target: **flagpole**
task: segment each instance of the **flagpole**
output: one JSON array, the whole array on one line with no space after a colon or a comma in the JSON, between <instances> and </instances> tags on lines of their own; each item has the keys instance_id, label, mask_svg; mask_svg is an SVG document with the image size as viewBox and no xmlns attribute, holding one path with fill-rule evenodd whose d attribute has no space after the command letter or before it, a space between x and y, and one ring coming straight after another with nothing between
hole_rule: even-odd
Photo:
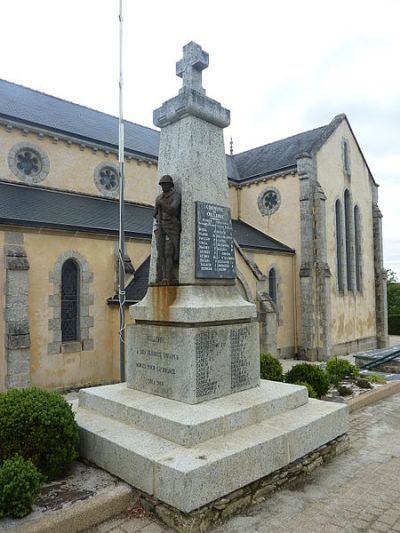
<instances>
[{"instance_id":1,"label":"flagpole","mask_svg":"<svg viewBox=\"0 0 400 533\"><path fill-rule=\"evenodd\" d=\"M125 382L125 270L124 266L125 248L124 221L124 133L123 110L123 64L122 60L123 42L123 31L122 0L120 0L119 5L119 124L118 122L119 144L118 156L119 162L119 248L118 252L119 266L118 285L119 307L119 324L120 368L120 381Z\"/></svg>"}]
</instances>

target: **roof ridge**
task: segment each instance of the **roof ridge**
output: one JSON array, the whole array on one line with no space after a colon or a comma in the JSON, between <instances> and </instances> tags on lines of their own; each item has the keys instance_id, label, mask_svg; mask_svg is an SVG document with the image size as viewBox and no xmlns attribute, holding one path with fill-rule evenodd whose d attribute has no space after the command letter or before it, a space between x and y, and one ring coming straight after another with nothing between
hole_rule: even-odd
<instances>
[{"instance_id":1,"label":"roof ridge","mask_svg":"<svg viewBox=\"0 0 400 533\"><path fill-rule=\"evenodd\" d=\"M323 129L327 128L330 124L326 124L326 125L321 126L304 131L298 133L284 138L279 139L275 141L261 145L258 146L233 155L233 157L239 156L259 149L265 147L270 146L277 143L289 140L304 134L313 132L318 130L319 129Z\"/></svg>"},{"instance_id":2,"label":"roof ridge","mask_svg":"<svg viewBox=\"0 0 400 533\"><path fill-rule=\"evenodd\" d=\"M47 93L30 87L7 80L0 78L0 82L8 83L8 84L16 86L35 93L40 94L46 97L79 107L87 110L96 112L101 114L118 120L118 117L109 113L78 103L56 96ZM145 126L136 122L124 119L124 123L128 123L151 131L160 134L159 130Z\"/></svg>"}]
</instances>

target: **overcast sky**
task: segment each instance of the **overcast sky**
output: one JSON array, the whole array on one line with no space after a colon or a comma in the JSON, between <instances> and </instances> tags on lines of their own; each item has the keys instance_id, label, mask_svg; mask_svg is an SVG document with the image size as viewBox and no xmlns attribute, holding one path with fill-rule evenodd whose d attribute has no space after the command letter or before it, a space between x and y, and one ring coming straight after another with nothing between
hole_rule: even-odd
<instances>
[{"instance_id":1,"label":"overcast sky","mask_svg":"<svg viewBox=\"0 0 400 533\"><path fill-rule=\"evenodd\" d=\"M182 57L182 46L193 39L210 54L210 66L203 74L203 85L209 95L231 110L231 125L226 132L226 138L233 137L234 151L238 152L326 124L338 113L346 113L380 189L380 206L384 216L385 266L396 271L400 278L400 59L400 0L336 0L332 2L317 0L250 0L246 2L230 0L124 0L124 114L127 119L153 128L152 111L177 93L182 81L175 76L175 62ZM0 36L0 77L78 103L112 114L118 115L118 89L119 59L118 22L119 0L0 0L1 29Z\"/></svg>"}]
</instances>

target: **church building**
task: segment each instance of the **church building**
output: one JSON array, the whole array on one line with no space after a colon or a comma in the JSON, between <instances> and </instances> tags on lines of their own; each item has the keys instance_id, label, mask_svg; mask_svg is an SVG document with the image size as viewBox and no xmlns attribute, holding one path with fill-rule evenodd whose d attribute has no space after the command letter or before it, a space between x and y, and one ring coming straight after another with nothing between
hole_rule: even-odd
<instances>
[{"instance_id":1,"label":"church building","mask_svg":"<svg viewBox=\"0 0 400 533\"><path fill-rule=\"evenodd\" d=\"M0 390L31 385L59 389L119 381L119 317L117 301L119 204L118 159L118 118L5 81L0 81L0 252L3 257L0 263ZM337 116L329 124L238 154L226 155L237 270L236 286L244 298L257 305L260 334L260 352L269 352L281 358L294 357L310 360L324 360L333 356L387 345L386 282L383 268L381 215L378 205L378 187L345 114ZM125 122L125 188L127 305L134 305L144 297L147 289L154 202L157 192L158 131L130 122Z\"/></svg>"}]
</instances>

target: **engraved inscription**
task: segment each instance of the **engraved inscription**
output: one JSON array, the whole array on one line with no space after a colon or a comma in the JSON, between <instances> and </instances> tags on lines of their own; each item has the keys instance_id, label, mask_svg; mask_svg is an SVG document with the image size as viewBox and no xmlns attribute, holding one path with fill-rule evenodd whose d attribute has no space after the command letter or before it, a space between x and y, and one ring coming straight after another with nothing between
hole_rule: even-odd
<instances>
[{"instance_id":1,"label":"engraved inscription","mask_svg":"<svg viewBox=\"0 0 400 533\"><path fill-rule=\"evenodd\" d=\"M197 397L202 397L215 394L217 385L217 381L210 378L212 371L212 363L215 358L216 350L215 348L218 347L218 336L217 332L209 330L204 332L198 333L195 340L196 354L196 393Z\"/></svg>"},{"instance_id":2,"label":"engraved inscription","mask_svg":"<svg viewBox=\"0 0 400 533\"><path fill-rule=\"evenodd\" d=\"M231 359L231 387L232 391L246 387L252 383L248 372L249 364L246 352L247 346L247 339L250 334L249 328L245 327L234 329L232 329L230 333Z\"/></svg>"},{"instance_id":3,"label":"engraved inscription","mask_svg":"<svg viewBox=\"0 0 400 533\"><path fill-rule=\"evenodd\" d=\"M196 202L196 211L197 215L196 234L197 243L196 250L196 277L201 278L215 278L234 279L236 274L232 228L230 209L226 207L208 203L200 202Z\"/></svg>"},{"instance_id":4,"label":"engraved inscription","mask_svg":"<svg viewBox=\"0 0 400 533\"><path fill-rule=\"evenodd\" d=\"M145 382L150 385L161 387L165 385L164 376L168 376L169 380L178 373L174 363L179 360L178 354L169 352L163 350L163 345L166 339L162 336L152 335L146 335L145 339L146 343L146 347L137 347L137 360L135 365L138 372L143 372Z\"/></svg>"}]
</instances>

